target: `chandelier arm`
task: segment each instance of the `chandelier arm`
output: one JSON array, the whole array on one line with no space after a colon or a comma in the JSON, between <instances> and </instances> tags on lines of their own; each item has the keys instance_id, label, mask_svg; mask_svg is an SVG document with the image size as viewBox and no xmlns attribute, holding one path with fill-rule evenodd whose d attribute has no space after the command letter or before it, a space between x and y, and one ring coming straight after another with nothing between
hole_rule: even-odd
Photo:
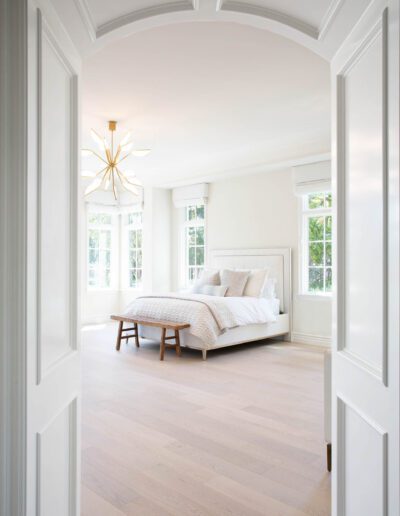
<instances>
[{"instance_id":1,"label":"chandelier arm","mask_svg":"<svg viewBox=\"0 0 400 516\"><path fill-rule=\"evenodd\" d=\"M108 165L108 162L105 160L97 153L91 149L82 149L82 150L91 152L93 154L102 161Z\"/></svg>"},{"instance_id":2,"label":"chandelier arm","mask_svg":"<svg viewBox=\"0 0 400 516\"><path fill-rule=\"evenodd\" d=\"M120 159L118 163L115 164L119 164L128 157L129 157L130 153L128 153L128 154L124 156L124 157Z\"/></svg>"},{"instance_id":3,"label":"chandelier arm","mask_svg":"<svg viewBox=\"0 0 400 516\"><path fill-rule=\"evenodd\" d=\"M114 199L117 200L117 196L115 188L114 171L114 167L113 167L111 175L112 175L112 187L113 191Z\"/></svg>"},{"instance_id":4,"label":"chandelier arm","mask_svg":"<svg viewBox=\"0 0 400 516\"><path fill-rule=\"evenodd\" d=\"M98 176L109 168L109 167L108 163L107 166L102 169L98 172L97 171L96 176Z\"/></svg>"}]
</instances>

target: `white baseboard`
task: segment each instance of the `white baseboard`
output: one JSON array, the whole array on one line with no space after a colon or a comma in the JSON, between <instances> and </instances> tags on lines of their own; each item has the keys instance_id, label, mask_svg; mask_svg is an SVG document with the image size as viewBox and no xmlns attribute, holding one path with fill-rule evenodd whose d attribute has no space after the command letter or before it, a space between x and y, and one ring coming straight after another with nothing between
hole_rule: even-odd
<instances>
[{"instance_id":1,"label":"white baseboard","mask_svg":"<svg viewBox=\"0 0 400 516\"><path fill-rule=\"evenodd\" d=\"M304 344L317 345L329 348L331 347L331 338L326 336L322 336L313 334L302 333L296 332L292 332L291 337L291 341Z\"/></svg>"}]
</instances>

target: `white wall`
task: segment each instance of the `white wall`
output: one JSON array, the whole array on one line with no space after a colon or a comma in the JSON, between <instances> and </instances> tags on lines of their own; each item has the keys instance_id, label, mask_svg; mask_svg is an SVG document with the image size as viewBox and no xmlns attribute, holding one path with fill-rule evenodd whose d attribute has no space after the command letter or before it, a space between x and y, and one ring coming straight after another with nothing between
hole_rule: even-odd
<instances>
[{"instance_id":1,"label":"white wall","mask_svg":"<svg viewBox=\"0 0 400 516\"><path fill-rule=\"evenodd\" d=\"M210 184L207 211L207 242L208 250L216 249L280 247L291 247L293 251L292 257L293 285L293 333L296 340L311 343L329 344L331 332L331 299L325 298L299 295L299 249L299 199L294 195L292 169L286 169L249 176L228 179ZM179 225L181 218L180 209L173 208L173 276L173 288L179 288Z\"/></svg>"}]
</instances>

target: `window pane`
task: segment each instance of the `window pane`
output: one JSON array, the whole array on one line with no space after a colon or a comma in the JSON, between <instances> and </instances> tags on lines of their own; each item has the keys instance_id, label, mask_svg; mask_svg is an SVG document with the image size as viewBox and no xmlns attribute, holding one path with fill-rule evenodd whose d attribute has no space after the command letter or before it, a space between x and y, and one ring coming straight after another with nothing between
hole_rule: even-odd
<instances>
[{"instance_id":1,"label":"window pane","mask_svg":"<svg viewBox=\"0 0 400 516\"><path fill-rule=\"evenodd\" d=\"M98 214L96 213L88 213L88 220L89 224L98 224Z\"/></svg>"},{"instance_id":2,"label":"window pane","mask_svg":"<svg viewBox=\"0 0 400 516\"><path fill-rule=\"evenodd\" d=\"M193 267L189 267L188 272L189 282L193 282L196 278L196 269Z\"/></svg>"},{"instance_id":3,"label":"window pane","mask_svg":"<svg viewBox=\"0 0 400 516\"><path fill-rule=\"evenodd\" d=\"M332 268L327 268L325 271L325 288L328 292L332 291Z\"/></svg>"},{"instance_id":4,"label":"window pane","mask_svg":"<svg viewBox=\"0 0 400 516\"><path fill-rule=\"evenodd\" d=\"M97 230L89 230L89 247L94 248L98 247L99 245L99 231Z\"/></svg>"},{"instance_id":5,"label":"window pane","mask_svg":"<svg viewBox=\"0 0 400 516\"><path fill-rule=\"evenodd\" d=\"M196 244L199 245L204 245L204 229L203 227L199 227L198 229L197 227L196 236L197 236L196 240Z\"/></svg>"},{"instance_id":6,"label":"window pane","mask_svg":"<svg viewBox=\"0 0 400 516\"><path fill-rule=\"evenodd\" d=\"M189 247L189 251L188 255L189 265L195 265L196 263L196 248L194 247Z\"/></svg>"},{"instance_id":7,"label":"window pane","mask_svg":"<svg viewBox=\"0 0 400 516\"><path fill-rule=\"evenodd\" d=\"M136 248L136 231L134 230L130 230L129 233L129 247L132 248Z\"/></svg>"},{"instance_id":8,"label":"window pane","mask_svg":"<svg viewBox=\"0 0 400 516\"><path fill-rule=\"evenodd\" d=\"M137 253L137 267L141 268L142 266L142 250L138 250Z\"/></svg>"},{"instance_id":9,"label":"window pane","mask_svg":"<svg viewBox=\"0 0 400 516\"><path fill-rule=\"evenodd\" d=\"M137 276L137 284L139 285L141 283L142 277L142 270L140 269L138 269L136 274Z\"/></svg>"},{"instance_id":10,"label":"window pane","mask_svg":"<svg viewBox=\"0 0 400 516\"><path fill-rule=\"evenodd\" d=\"M204 219L204 205L200 205L202 206L197 206L196 211L197 215L197 219L205 220Z\"/></svg>"},{"instance_id":11,"label":"window pane","mask_svg":"<svg viewBox=\"0 0 400 516\"><path fill-rule=\"evenodd\" d=\"M101 266L106 268L110 268L110 264L111 252L106 250L107 251L101 250L100 253L100 264Z\"/></svg>"},{"instance_id":12,"label":"window pane","mask_svg":"<svg viewBox=\"0 0 400 516\"><path fill-rule=\"evenodd\" d=\"M198 267L197 270L197 278L200 278L202 271L203 273L204 268L202 267Z\"/></svg>"},{"instance_id":13,"label":"window pane","mask_svg":"<svg viewBox=\"0 0 400 516\"><path fill-rule=\"evenodd\" d=\"M95 269L89 269L89 286L96 286L97 284L97 273Z\"/></svg>"},{"instance_id":14,"label":"window pane","mask_svg":"<svg viewBox=\"0 0 400 516\"><path fill-rule=\"evenodd\" d=\"M318 193L314 194L309 194L308 197L308 205L309 209L323 208L324 206L324 202L325 194L323 193Z\"/></svg>"},{"instance_id":15,"label":"window pane","mask_svg":"<svg viewBox=\"0 0 400 516\"><path fill-rule=\"evenodd\" d=\"M136 244L138 248L141 248L142 246L142 230L140 229L138 229L136 233L137 233L137 244Z\"/></svg>"},{"instance_id":16,"label":"window pane","mask_svg":"<svg viewBox=\"0 0 400 516\"><path fill-rule=\"evenodd\" d=\"M332 194L330 193L326 193L325 202L325 207L329 207L328 208L332 207Z\"/></svg>"},{"instance_id":17,"label":"window pane","mask_svg":"<svg viewBox=\"0 0 400 516\"><path fill-rule=\"evenodd\" d=\"M90 265L94 265L98 263L99 257L99 255L98 250L94 249L89 249L89 263Z\"/></svg>"},{"instance_id":18,"label":"window pane","mask_svg":"<svg viewBox=\"0 0 400 516\"><path fill-rule=\"evenodd\" d=\"M130 287L135 287L136 285L137 278L136 275L136 270L130 270Z\"/></svg>"},{"instance_id":19,"label":"window pane","mask_svg":"<svg viewBox=\"0 0 400 516\"><path fill-rule=\"evenodd\" d=\"M204 247L197 247L196 250L196 265L200 266L204 264Z\"/></svg>"},{"instance_id":20,"label":"window pane","mask_svg":"<svg viewBox=\"0 0 400 516\"><path fill-rule=\"evenodd\" d=\"M194 227L189 227L188 230L188 245L195 245L196 241L196 231Z\"/></svg>"},{"instance_id":21,"label":"window pane","mask_svg":"<svg viewBox=\"0 0 400 516\"><path fill-rule=\"evenodd\" d=\"M324 218L322 217L310 217L309 220L309 241L323 240L324 236Z\"/></svg>"},{"instance_id":22,"label":"window pane","mask_svg":"<svg viewBox=\"0 0 400 516\"><path fill-rule=\"evenodd\" d=\"M323 275L324 269L322 268L309 268L309 291L314 292L318 291L322 292L324 288L323 285Z\"/></svg>"},{"instance_id":23,"label":"window pane","mask_svg":"<svg viewBox=\"0 0 400 516\"><path fill-rule=\"evenodd\" d=\"M330 243L325 244L326 248L325 249L325 265L330 266L332 265L332 244Z\"/></svg>"},{"instance_id":24,"label":"window pane","mask_svg":"<svg viewBox=\"0 0 400 516\"><path fill-rule=\"evenodd\" d=\"M131 268L135 268L137 263L136 258L136 252L135 250L131 250L129 253L129 267Z\"/></svg>"},{"instance_id":25,"label":"window pane","mask_svg":"<svg viewBox=\"0 0 400 516\"><path fill-rule=\"evenodd\" d=\"M109 288L111 283L111 272L108 268L106 271L105 269L104 284L103 286L106 288Z\"/></svg>"},{"instance_id":26,"label":"window pane","mask_svg":"<svg viewBox=\"0 0 400 516\"><path fill-rule=\"evenodd\" d=\"M332 216L328 216L326 217L325 218L325 236L326 240L331 240L332 238Z\"/></svg>"},{"instance_id":27,"label":"window pane","mask_svg":"<svg viewBox=\"0 0 400 516\"><path fill-rule=\"evenodd\" d=\"M128 216L128 224L130 225L134 225L138 226L141 225L142 219L142 213L140 212L135 212L133 213L129 213Z\"/></svg>"},{"instance_id":28,"label":"window pane","mask_svg":"<svg viewBox=\"0 0 400 516\"><path fill-rule=\"evenodd\" d=\"M309 244L309 265L318 265L322 266L323 264L323 257L324 245L321 241L320 243L315 243Z\"/></svg>"},{"instance_id":29,"label":"window pane","mask_svg":"<svg viewBox=\"0 0 400 516\"><path fill-rule=\"evenodd\" d=\"M191 206L187 207L187 220L195 220L196 218L196 206Z\"/></svg>"},{"instance_id":30,"label":"window pane","mask_svg":"<svg viewBox=\"0 0 400 516\"><path fill-rule=\"evenodd\" d=\"M100 231L100 247L104 249L109 249L111 246L111 232L108 230L102 230L104 231Z\"/></svg>"}]
</instances>

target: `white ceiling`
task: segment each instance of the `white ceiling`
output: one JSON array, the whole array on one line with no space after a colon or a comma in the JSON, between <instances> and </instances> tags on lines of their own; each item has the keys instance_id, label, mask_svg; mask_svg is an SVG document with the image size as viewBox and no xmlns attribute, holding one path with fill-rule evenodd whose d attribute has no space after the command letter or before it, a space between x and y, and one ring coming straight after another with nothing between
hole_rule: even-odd
<instances>
[{"instance_id":1,"label":"white ceiling","mask_svg":"<svg viewBox=\"0 0 400 516\"><path fill-rule=\"evenodd\" d=\"M133 129L138 147L150 145L154 151L146 158L132 158L129 168L133 167L144 182L160 185L170 185L265 169L276 163L301 157L329 152L330 145L329 80L329 64L312 52L288 39L270 32L234 23L190 22L164 26L136 33L107 45L84 62L83 91L84 139L90 126L104 132L107 119L117 119L121 130ZM108 15L105 8L99 14L99 19ZM101 0L96 0L96 4L106 4ZM287 0L281 5L292 3Z\"/></svg>"}]
</instances>

